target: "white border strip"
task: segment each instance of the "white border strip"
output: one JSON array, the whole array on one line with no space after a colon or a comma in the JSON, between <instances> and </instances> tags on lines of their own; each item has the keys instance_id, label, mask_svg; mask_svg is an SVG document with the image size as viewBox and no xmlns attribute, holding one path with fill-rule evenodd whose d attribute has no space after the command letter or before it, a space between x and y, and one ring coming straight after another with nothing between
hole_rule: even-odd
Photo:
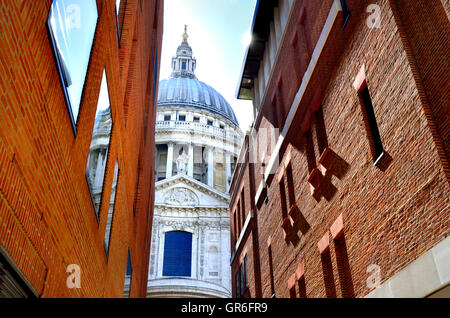
<instances>
[{"instance_id":1,"label":"white border strip","mask_svg":"<svg viewBox=\"0 0 450 318\"><path fill-rule=\"evenodd\" d=\"M239 248L241 242L246 232L250 222L253 216L253 210L250 210L244 223L244 225L242 229L237 242L235 245L234 251L237 251Z\"/></svg>"}]
</instances>

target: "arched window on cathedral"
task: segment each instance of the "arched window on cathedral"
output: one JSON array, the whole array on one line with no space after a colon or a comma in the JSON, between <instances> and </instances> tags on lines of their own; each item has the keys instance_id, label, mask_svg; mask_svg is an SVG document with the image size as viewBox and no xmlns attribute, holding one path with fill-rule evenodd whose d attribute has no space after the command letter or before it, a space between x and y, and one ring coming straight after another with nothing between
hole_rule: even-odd
<instances>
[{"instance_id":1,"label":"arched window on cathedral","mask_svg":"<svg viewBox=\"0 0 450 318\"><path fill-rule=\"evenodd\" d=\"M209 248L208 255L208 262L209 276L216 277L220 276L219 275L219 255L218 250L216 246L212 246Z\"/></svg>"},{"instance_id":2,"label":"arched window on cathedral","mask_svg":"<svg viewBox=\"0 0 450 318\"><path fill-rule=\"evenodd\" d=\"M167 232L165 235L164 249L163 272L163 276L178 276L191 277L192 244L192 234L187 232L177 231Z\"/></svg>"}]
</instances>

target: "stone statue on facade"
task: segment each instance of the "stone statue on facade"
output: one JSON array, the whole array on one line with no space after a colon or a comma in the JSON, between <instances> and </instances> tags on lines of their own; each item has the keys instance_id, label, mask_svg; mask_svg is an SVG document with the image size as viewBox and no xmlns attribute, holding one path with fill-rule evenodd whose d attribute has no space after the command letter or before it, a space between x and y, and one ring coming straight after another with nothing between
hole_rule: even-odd
<instances>
[{"instance_id":1,"label":"stone statue on facade","mask_svg":"<svg viewBox=\"0 0 450 318\"><path fill-rule=\"evenodd\" d=\"M187 169L188 159L189 159L187 153L186 155L184 151L180 154L176 160L177 170L177 174L185 174L187 173Z\"/></svg>"}]
</instances>

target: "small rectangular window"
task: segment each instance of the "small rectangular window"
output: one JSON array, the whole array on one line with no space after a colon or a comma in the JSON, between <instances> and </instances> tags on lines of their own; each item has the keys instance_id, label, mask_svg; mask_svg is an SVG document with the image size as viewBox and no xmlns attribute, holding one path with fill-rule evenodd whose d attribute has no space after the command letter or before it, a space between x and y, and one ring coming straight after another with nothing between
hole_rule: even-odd
<instances>
[{"instance_id":1,"label":"small rectangular window","mask_svg":"<svg viewBox=\"0 0 450 318\"><path fill-rule=\"evenodd\" d=\"M212 126L213 126L213 121L212 120L208 120L207 123L207 125Z\"/></svg>"},{"instance_id":2,"label":"small rectangular window","mask_svg":"<svg viewBox=\"0 0 450 318\"><path fill-rule=\"evenodd\" d=\"M116 161L114 171L113 181L112 185L111 194L109 202L109 208L108 212L106 228L105 232L104 245L107 256L108 256L109 252L110 241L114 215L114 211L118 180L119 168L118 160L116 158Z\"/></svg>"},{"instance_id":3,"label":"small rectangular window","mask_svg":"<svg viewBox=\"0 0 450 318\"><path fill-rule=\"evenodd\" d=\"M244 283L244 276L242 263L239 267L240 283L240 295L241 297L244 293L244 288L245 290Z\"/></svg>"},{"instance_id":4,"label":"small rectangular window","mask_svg":"<svg viewBox=\"0 0 450 318\"><path fill-rule=\"evenodd\" d=\"M185 61L182 61L182 70L186 70L187 66L186 68L187 64Z\"/></svg>"},{"instance_id":5,"label":"small rectangular window","mask_svg":"<svg viewBox=\"0 0 450 318\"><path fill-rule=\"evenodd\" d=\"M239 272L236 272L235 275L235 297L238 298L240 297L240 287L239 289L240 283Z\"/></svg>"},{"instance_id":6,"label":"small rectangular window","mask_svg":"<svg viewBox=\"0 0 450 318\"><path fill-rule=\"evenodd\" d=\"M344 29L350 17L350 12L348 8L347 1L345 0L340 0L341 5L343 13L344 19L344 20L343 24L342 29Z\"/></svg>"},{"instance_id":7,"label":"small rectangular window","mask_svg":"<svg viewBox=\"0 0 450 318\"><path fill-rule=\"evenodd\" d=\"M179 115L179 121L186 121L186 116L184 115Z\"/></svg>"},{"instance_id":8,"label":"small rectangular window","mask_svg":"<svg viewBox=\"0 0 450 318\"><path fill-rule=\"evenodd\" d=\"M194 117L193 120L195 122L200 122L200 118L198 117Z\"/></svg>"},{"instance_id":9,"label":"small rectangular window","mask_svg":"<svg viewBox=\"0 0 450 318\"><path fill-rule=\"evenodd\" d=\"M374 165L379 161L384 153L384 151L380 134L377 123L373 106L369 90L366 84L365 86L358 92L361 104L367 132L374 162Z\"/></svg>"},{"instance_id":10,"label":"small rectangular window","mask_svg":"<svg viewBox=\"0 0 450 318\"><path fill-rule=\"evenodd\" d=\"M242 220L241 222L242 226L244 226L246 218L245 213L245 191L244 187L241 192L241 216Z\"/></svg>"},{"instance_id":11,"label":"small rectangular window","mask_svg":"<svg viewBox=\"0 0 450 318\"><path fill-rule=\"evenodd\" d=\"M233 219L234 223L233 221L234 237L234 245L236 245L238 238L239 233L238 228L237 220L236 215L237 217L236 209L233 214Z\"/></svg>"},{"instance_id":12,"label":"small rectangular window","mask_svg":"<svg viewBox=\"0 0 450 318\"><path fill-rule=\"evenodd\" d=\"M171 115L164 115L164 121L170 121L171 119Z\"/></svg>"},{"instance_id":13,"label":"small rectangular window","mask_svg":"<svg viewBox=\"0 0 450 318\"><path fill-rule=\"evenodd\" d=\"M246 289L248 285L248 281L247 266L247 253L244 258L244 264L243 262L244 266L244 286Z\"/></svg>"}]
</instances>

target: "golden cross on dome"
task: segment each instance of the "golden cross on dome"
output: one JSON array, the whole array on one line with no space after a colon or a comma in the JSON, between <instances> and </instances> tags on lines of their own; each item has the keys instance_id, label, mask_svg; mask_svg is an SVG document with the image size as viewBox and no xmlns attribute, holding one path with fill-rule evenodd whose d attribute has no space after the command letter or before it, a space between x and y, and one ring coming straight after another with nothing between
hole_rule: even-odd
<instances>
[{"instance_id":1,"label":"golden cross on dome","mask_svg":"<svg viewBox=\"0 0 450 318\"><path fill-rule=\"evenodd\" d=\"M188 37L187 30L187 25L185 25L185 27L183 37L183 41L186 42L187 42Z\"/></svg>"}]
</instances>

